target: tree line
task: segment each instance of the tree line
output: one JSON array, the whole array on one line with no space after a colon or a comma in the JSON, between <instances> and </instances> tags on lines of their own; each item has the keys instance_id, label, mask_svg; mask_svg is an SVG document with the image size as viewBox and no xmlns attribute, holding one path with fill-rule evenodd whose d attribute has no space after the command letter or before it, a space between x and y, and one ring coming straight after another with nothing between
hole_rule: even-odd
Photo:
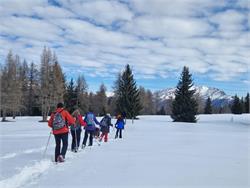
<instances>
[{"instance_id":1,"label":"tree line","mask_svg":"<svg viewBox=\"0 0 250 188\"><path fill-rule=\"evenodd\" d=\"M182 103L186 109L193 105L195 114L200 113L213 113L215 112L211 103L211 99L207 98L206 105L201 108L201 103L191 90L193 84L191 76L187 67L184 67L175 93L175 99L167 103L160 103L159 98L150 91L142 86L138 87L135 80L130 66L126 65L123 71L117 75L113 88L114 95L109 97L105 94L107 90L105 85L101 84L98 91L94 93L88 90L88 85L83 74L79 75L76 79L67 79L63 72L55 52L53 52L48 48L44 47L41 56L40 64L38 65L32 62L30 64L25 61L21 62L20 57L14 54L10 51L7 56L4 64L0 68L1 99L0 106L2 121L5 121L7 116L13 116L14 119L16 115L37 116L42 116L42 121L47 121L47 117L55 109L57 102L64 102L67 109L71 112L76 108L80 109L83 114L88 111L92 111L97 115L101 116L107 113L114 115L118 113L124 113L129 118L134 119L138 115L152 115L156 114L161 115L170 114L174 119L174 114L184 107L177 105ZM232 104L226 108L231 109L232 113L249 113L249 93L245 98L239 99L235 96ZM180 86L186 86L183 88Z\"/></svg>"},{"instance_id":2,"label":"tree line","mask_svg":"<svg viewBox=\"0 0 250 188\"><path fill-rule=\"evenodd\" d=\"M129 65L126 65L125 70L120 74L118 74L116 82L114 84L114 95L111 97L107 97L106 92L107 90L105 85L101 84L99 89L96 93L89 92L87 83L83 74L78 76L75 81L72 77L68 83L66 76L63 72L55 53L48 48L44 47L41 56L40 68L33 62L29 64L25 61L21 62L19 56L13 54L11 50L7 56L5 63L1 67L0 71L1 83L1 101L0 106L2 121L5 121L7 116L13 116L14 119L16 115L39 116L43 116L42 121L46 121L49 114L55 110L56 104L63 101L68 111L72 112L77 108L81 110L81 113L85 113L88 111L92 111L96 114L102 116L108 112L114 115L118 113L124 113L129 118L135 118L143 108L144 113L147 113L148 106L145 104L145 110L142 106L141 101L142 94L145 100L148 98L148 93L140 92L141 90L146 91L143 87L138 88L134 79L132 71ZM153 96L151 92L149 96Z\"/></svg>"}]
</instances>

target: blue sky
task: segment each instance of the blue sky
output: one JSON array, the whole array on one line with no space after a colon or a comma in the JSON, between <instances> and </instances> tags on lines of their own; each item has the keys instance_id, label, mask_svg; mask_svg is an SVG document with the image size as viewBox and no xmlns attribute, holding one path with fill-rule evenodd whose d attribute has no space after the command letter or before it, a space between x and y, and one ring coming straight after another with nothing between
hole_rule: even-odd
<instances>
[{"instance_id":1,"label":"blue sky","mask_svg":"<svg viewBox=\"0 0 250 188\"><path fill-rule=\"evenodd\" d=\"M176 86L181 71L184 65L189 67L194 79L195 84L216 87L223 90L228 94L245 95L250 89L250 44L249 40L250 18L249 14L250 4L249 0L135 0L8 0L0 0L0 62L3 63L9 50L30 62L32 61L39 65L40 61L40 56L44 46L50 47L56 53L65 73L68 79L76 77L80 74L84 74L90 90L94 91L98 89L101 83L105 84L110 92L118 73L123 69L126 64L131 64L138 84L154 91Z\"/></svg>"}]
</instances>

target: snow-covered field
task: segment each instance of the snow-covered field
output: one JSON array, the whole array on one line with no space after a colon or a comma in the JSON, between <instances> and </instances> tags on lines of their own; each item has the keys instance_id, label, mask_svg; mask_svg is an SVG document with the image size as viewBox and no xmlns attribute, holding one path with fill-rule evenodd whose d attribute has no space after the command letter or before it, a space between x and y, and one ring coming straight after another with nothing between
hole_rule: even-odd
<instances>
[{"instance_id":1,"label":"snow-covered field","mask_svg":"<svg viewBox=\"0 0 250 188\"><path fill-rule=\"evenodd\" d=\"M56 165L52 161L54 154L54 137L51 138L47 152L43 159L43 154L49 135L49 129L46 123L38 123L39 117L19 117L13 122L0 123L0 188L10 188L23 187L27 188L40 187L44 188L65 187L110 187L114 188L125 187L161 187L165 188L174 187L216 187L220 188L225 187L233 187L238 188L250 186L250 115L200 115L198 123L194 124L188 123L173 123L169 116L142 116L133 124L128 120L124 134L124 138L120 140L114 140L114 130L110 135L110 142L104 143L98 147L96 142L92 148L87 148L77 153L73 153L68 150L65 163ZM71 136L69 136L69 147L71 143Z\"/></svg>"}]
</instances>

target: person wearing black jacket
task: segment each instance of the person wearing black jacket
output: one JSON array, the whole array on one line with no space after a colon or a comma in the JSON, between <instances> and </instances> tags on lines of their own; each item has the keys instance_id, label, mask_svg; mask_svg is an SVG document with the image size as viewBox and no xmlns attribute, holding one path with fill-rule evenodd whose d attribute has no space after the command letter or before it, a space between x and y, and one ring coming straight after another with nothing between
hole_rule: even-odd
<instances>
[{"instance_id":1,"label":"person wearing black jacket","mask_svg":"<svg viewBox=\"0 0 250 188\"><path fill-rule=\"evenodd\" d=\"M111 122L111 118L110 114L106 114L103 118L100 123L101 129L102 134L101 135L99 141L101 142L104 136L104 142L107 142L108 140L108 134L110 131L110 126L113 126Z\"/></svg>"}]
</instances>

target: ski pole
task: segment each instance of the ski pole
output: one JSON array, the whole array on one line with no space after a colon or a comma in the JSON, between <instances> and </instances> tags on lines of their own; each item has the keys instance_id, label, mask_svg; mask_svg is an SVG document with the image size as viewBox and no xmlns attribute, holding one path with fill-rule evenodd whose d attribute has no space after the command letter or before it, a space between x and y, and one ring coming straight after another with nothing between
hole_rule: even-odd
<instances>
[{"instance_id":1,"label":"ski pole","mask_svg":"<svg viewBox=\"0 0 250 188\"><path fill-rule=\"evenodd\" d=\"M44 152L43 157L44 159L47 149L50 139L51 135L51 131L49 135L49 136L46 147Z\"/></svg>"},{"instance_id":2,"label":"ski pole","mask_svg":"<svg viewBox=\"0 0 250 188\"><path fill-rule=\"evenodd\" d=\"M75 153L77 151L78 147L77 139L76 126L75 128Z\"/></svg>"}]
</instances>

